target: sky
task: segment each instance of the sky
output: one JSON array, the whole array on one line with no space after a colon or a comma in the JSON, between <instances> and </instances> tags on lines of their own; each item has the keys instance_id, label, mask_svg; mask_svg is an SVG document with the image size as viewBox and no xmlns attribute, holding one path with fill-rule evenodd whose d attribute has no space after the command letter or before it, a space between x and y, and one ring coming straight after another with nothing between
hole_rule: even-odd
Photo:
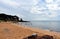
<instances>
[{"instance_id":1,"label":"sky","mask_svg":"<svg viewBox=\"0 0 60 39\"><path fill-rule=\"evenodd\" d=\"M16 15L24 20L60 20L60 0L0 0L0 13L3 13L11 15Z\"/></svg>"}]
</instances>

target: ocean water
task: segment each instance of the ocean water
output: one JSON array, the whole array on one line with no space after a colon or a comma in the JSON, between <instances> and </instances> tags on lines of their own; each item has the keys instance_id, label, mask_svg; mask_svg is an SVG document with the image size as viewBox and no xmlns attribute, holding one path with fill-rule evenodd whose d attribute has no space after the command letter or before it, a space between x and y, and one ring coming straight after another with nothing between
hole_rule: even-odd
<instances>
[{"instance_id":1,"label":"ocean water","mask_svg":"<svg viewBox=\"0 0 60 39\"><path fill-rule=\"evenodd\" d=\"M60 32L60 21L33 21L29 22L19 22L19 24L30 27L41 29L53 31Z\"/></svg>"}]
</instances>

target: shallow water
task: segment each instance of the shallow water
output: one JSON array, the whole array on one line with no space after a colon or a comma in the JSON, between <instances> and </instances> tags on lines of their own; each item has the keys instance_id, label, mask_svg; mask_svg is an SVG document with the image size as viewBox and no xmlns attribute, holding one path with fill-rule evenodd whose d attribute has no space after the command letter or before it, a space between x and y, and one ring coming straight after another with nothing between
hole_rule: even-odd
<instances>
[{"instance_id":1,"label":"shallow water","mask_svg":"<svg viewBox=\"0 0 60 39\"><path fill-rule=\"evenodd\" d=\"M42 29L47 30L53 31L60 32L60 21L32 21L30 22L19 22L19 24L31 27Z\"/></svg>"}]
</instances>

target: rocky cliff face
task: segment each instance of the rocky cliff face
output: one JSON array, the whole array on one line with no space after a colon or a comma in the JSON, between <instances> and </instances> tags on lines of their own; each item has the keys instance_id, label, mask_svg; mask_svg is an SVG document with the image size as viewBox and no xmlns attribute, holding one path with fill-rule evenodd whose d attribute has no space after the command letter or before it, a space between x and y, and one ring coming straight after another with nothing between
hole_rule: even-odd
<instances>
[{"instance_id":1,"label":"rocky cliff face","mask_svg":"<svg viewBox=\"0 0 60 39\"><path fill-rule=\"evenodd\" d=\"M4 14L0 14L0 20L5 21L13 21L18 22L19 21L19 17L17 16L8 15Z\"/></svg>"}]
</instances>

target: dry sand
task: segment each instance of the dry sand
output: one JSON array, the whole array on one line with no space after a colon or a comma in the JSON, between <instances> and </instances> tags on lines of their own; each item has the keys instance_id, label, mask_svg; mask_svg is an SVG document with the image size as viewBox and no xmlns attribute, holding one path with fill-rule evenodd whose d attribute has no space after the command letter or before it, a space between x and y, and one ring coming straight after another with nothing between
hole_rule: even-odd
<instances>
[{"instance_id":1,"label":"dry sand","mask_svg":"<svg viewBox=\"0 0 60 39\"><path fill-rule=\"evenodd\" d=\"M34 33L37 33L39 35L37 36L49 35L54 36L55 39L60 39L60 33L55 32L51 31L44 30L32 28L30 27L24 27L21 25L16 24L9 22L3 22L1 23L0 24L0 39L21 39L30 35Z\"/></svg>"}]
</instances>

